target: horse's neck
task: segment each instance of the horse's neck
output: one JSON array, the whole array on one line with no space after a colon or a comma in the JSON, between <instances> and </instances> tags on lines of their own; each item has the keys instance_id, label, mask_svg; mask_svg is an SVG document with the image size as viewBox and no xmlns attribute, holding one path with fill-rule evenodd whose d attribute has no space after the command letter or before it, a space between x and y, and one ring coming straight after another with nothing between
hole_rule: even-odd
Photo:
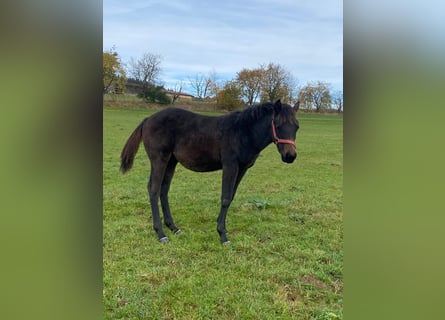
<instances>
[{"instance_id":1,"label":"horse's neck","mask_svg":"<svg viewBox=\"0 0 445 320\"><path fill-rule=\"evenodd\" d=\"M266 115L252 124L251 128L252 136L252 145L259 151L263 150L266 147L273 141L271 137L271 119L270 115Z\"/></svg>"}]
</instances>

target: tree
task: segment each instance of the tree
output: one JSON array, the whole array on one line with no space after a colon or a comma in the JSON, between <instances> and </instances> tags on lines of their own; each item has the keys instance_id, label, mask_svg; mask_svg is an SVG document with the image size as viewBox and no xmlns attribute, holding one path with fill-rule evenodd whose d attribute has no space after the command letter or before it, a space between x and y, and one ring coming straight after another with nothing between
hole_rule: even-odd
<instances>
[{"instance_id":1,"label":"tree","mask_svg":"<svg viewBox=\"0 0 445 320\"><path fill-rule=\"evenodd\" d=\"M327 110L330 108L331 104L330 85L327 83L318 81L316 82L310 82L305 86L301 88L298 95L301 105L302 109L313 110L314 108L316 112Z\"/></svg>"},{"instance_id":2,"label":"tree","mask_svg":"<svg viewBox=\"0 0 445 320\"><path fill-rule=\"evenodd\" d=\"M204 90L204 86L205 82L204 75L201 73L197 73L194 78L189 78L189 82L191 86L195 91L195 97L202 99L203 99L204 95L203 94Z\"/></svg>"},{"instance_id":3,"label":"tree","mask_svg":"<svg viewBox=\"0 0 445 320\"><path fill-rule=\"evenodd\" d=\"M195 95L197 98L202 99L210 98L216 96L218 87L216 80L216 72L213 70L208 73L207 77L201 73L197 73L194 78L189 78L189 82L191 86L194 90L196 94Z\"/></svg>"},{"instance_id":4,"label":"tree","mask_svg":"<svg viewBox=\"0 0 445 320\"><path fill-rule=\"evenodd\" d=\"M121 92L125 91L126 75L125 71L123 67L117 52L116 52L114 47L108 51L103 52L103 93L112 93Z\"/></svg>"},{"instance_id":5,"label":"tree","mask_svg":"<svg viewBox=\"0 0 445 320\"><path fill-rule=\"evenodd\" d=\"M129 62L129 73L135 80L139 81L142 85L142 93L150 85L155 86L159 82L159 78L161 71L160 65L163 58L159 55L151 53L144 53L139 59L131 58Z\"/></svg>"},{"instance_id":6,"label":"tree","mask_svg":"<svg viewBox=\"0 0 445 320\"><path fill-rule=\"evenodd\" d=\"M333 105L337 111L339 113L343 111L343 92L339 90L339 91L334 92L332 96L332 101Z\"/></svg>"},{"instance_id":7,"label":"tree","mask_svg":"<svg viewBox=\"0 0 445 320\"><path fill-rule=\"evenodd\" d=\"M293 100L295 88L295 80L289 71L288 71L283 67L278 64L270 63L266 66L262 66L263 74L261 84L261 102L274 101L280 99L286 103L291 103L291 100Z\"/></svg>"},{"instance_id":8,"label":"tree","mask_svg":"<svg viewBox=\"0 0 445 320\"><path fill-rule=\"evenodd\" d=\"M172 95L172 102L170 103L174 104L175 102L179 97L182 92L183 87L183 83L182 80L178 82L177 81L174 87L173 91L171 95Z\"/></svg>"},{"instance_id":9,"label":"tree","mask_svg":"<svg viewBox=\"0 0 445 320\"><path fill-rule=\"evenodd\" d=\"M247 105L252 106L257 100L261 92L261 87L264 70L263 68L258 68L250 70L248 69L243 69L237 73L236 81L238 82L241 92L242 97L247 104Z\"/></svg>"},{"instance_id":10,"label":"tree","mask_svg":"<svg viewBox=\"0 0 445 320\"><path fill-rule=\"evenodd\" d=\"M204 93L204 98L211 98L216 97L218 91L217 76L216 72L213 68L208 74L206 78L206 83Z\"/></svg>"},{"instance_id":11,"label":"tree","mask_svg":"<svg viewBox=\"0 0 445 320\"><path fill-rule=\"evenodd\" d=\"M243 105L241 98L241 89L236 81L227 81L223 89L218 92L217 97L217 108L231 111L241 109Z\"/></svg>"}]
</instances>

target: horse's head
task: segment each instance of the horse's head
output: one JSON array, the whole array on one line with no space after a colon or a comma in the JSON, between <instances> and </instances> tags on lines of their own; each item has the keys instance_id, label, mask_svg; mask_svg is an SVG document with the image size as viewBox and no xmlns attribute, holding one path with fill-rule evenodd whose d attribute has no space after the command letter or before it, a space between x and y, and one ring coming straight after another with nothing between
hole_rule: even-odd
<instances>
[{"instance_id":1,"label":"horse's head","mask_svg":"<svg viewBox=\"0 0 445 320\"><path fill-rule=\"evenodd\" d=\"M283 162L291 163L295 160L297 156L295 140L297 131L299 128L299 123L296 117L296 113L299 107L299 102L298 100L294 107L287 104L282 104L280 100L277 100L274 105L274 110L272 120L272 130L273 140L276 145L281 155Z\"/></svg>"}]
</instances>

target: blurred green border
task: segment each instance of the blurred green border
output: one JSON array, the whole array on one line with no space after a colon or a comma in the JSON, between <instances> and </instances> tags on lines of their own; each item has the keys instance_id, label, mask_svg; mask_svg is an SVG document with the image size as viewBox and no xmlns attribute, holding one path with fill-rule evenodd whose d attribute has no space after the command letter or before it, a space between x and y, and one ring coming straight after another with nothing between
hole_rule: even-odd
<instances>
[{"instance_id":1,"label":"blurred green border","mask_svg":"<svg viewBox=\"0 0 445 320\"><path fill-rule=\"evenodd\" d=\"M445 34L440 34L425 14L429 9L440 10L433 6L402 3L356 2L346 1L344 15L345 104L344 147L345 170L344 181L345 209L344 213L345 235L345 304L344 319L430 319L443 317L441 307L445 251L443 247L444 205L443 197L445 176L443 167L445 162L443 124L445 113L444 103L445 81ZM432 33L437 33L435 41L431 41ZM427 25L417 25L418 21L424 21Z\"/></svg>"},{"instance_id":2,"label":"blurred green border","mask_svg":"<svg viewBox=\"0 0 445 320\"><path fill-rule=\"evenodd\" d=\"M102 317L102 185L102 95L101 91L102 3L86 1L66 2L21 0L3 4L1 10L1 114L0 118L1 166L0 238L2 245L0 319L98 319ZM445 111L443 99L444 85L444 28L430 23L439 21L434 12L445 12L440 2L415 4L403 2L347 1L344 6L345 120L345 191L345 266L344 319L422 319L439 318L442 314L444 255L443 243L444 209L444 155L443 122Z\"/></svg>"}]
</instances>

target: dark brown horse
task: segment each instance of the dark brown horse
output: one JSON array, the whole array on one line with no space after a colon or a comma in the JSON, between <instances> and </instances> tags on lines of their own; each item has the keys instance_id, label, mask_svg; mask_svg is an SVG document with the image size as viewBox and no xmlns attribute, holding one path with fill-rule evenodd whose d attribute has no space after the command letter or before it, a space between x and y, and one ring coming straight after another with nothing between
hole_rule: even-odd
<instances>
[{"instance_id":1,"label":"dark brown horse","mask_svg":"<svg viewBox=\"0 0 445 320\"><path fill-rule=\"evenodd\" d=\"M123 149L121 156L121 171L124 173L132 167L133 161L142 139L151 164L151 172L148 184L148 190L152 211L154 229L160 241L165 243L169 240L163 232L158 203L160 199L165 225L176 234L182 231L174 224L168 201L168 194L171 182L178 162L188 169L199 172L206 172L222 169L222 184L221 207L217 222L217 230L223 244L230 243L226 235L226 215L241 180L247 171L255 162L260 152L271 143L275 143L283 161L291 164L297 156L295 141L296 133L299 127L296 115L299 103L293 107L281 103L279 99L276 103L267 103L240 111L221 116L206 116L193 113L182 109L168 108L144 119L131 135Z\"/></svg>"}]
</instances>

